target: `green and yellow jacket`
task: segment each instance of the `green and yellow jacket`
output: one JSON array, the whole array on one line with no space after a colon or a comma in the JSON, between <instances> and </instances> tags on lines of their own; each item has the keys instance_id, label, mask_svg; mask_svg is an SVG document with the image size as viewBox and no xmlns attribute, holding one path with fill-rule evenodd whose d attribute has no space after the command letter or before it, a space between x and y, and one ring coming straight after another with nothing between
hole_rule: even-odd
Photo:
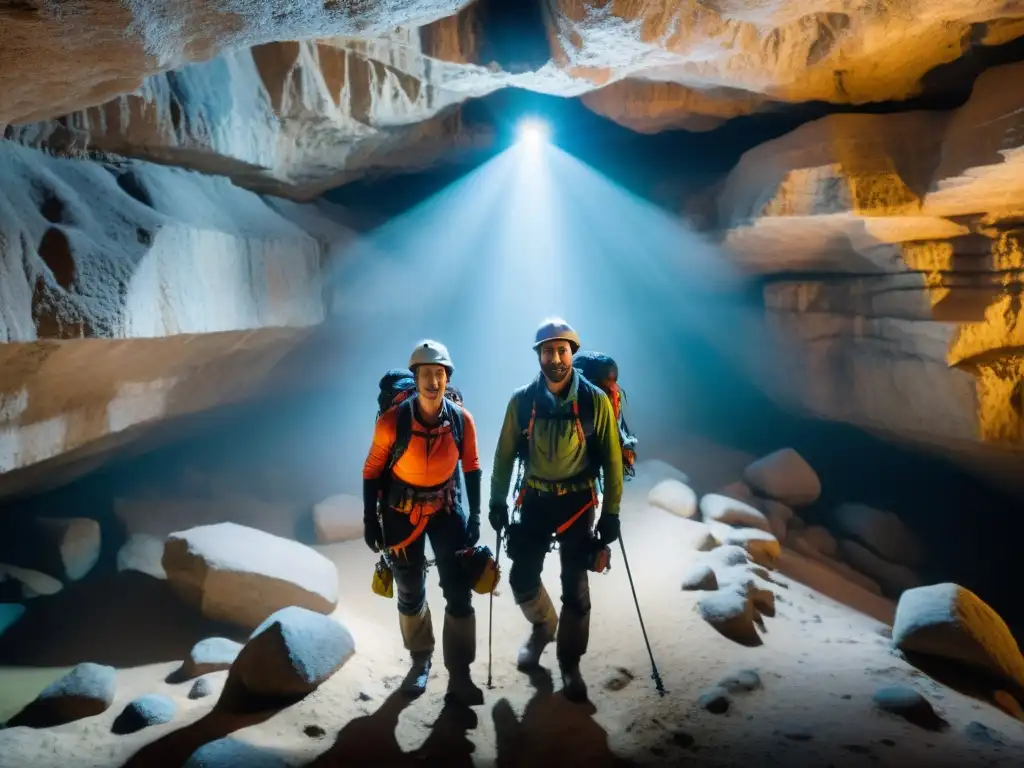
<instances>
[{"instance_id":1,"label":"green and yellow jacket","mask_svg":"<svg viewBox=\"0 0 1024 768\"><path fill-rule=\"evenodd\" d=\"M620 437L611 402L605 393L582 378L574 369L570 385L560 397L551 393L541 375L532 383L516 390L509 401L493 464L491 483L491 504L502 504L506 501L520 443L527 430L530 412L536 407L532 435L529 445L525 479L548 481L567 481L586 476L595 477L598 468L603 469L603 513L618 514L623 490L623 470ZM593 437L581 440L573 409L575 403L583 413L589 407L581 399L590 397L593 403ZM590 393L579 391L585 387ZM589 455L593 450L599 455Z\"/></svg>"}]
</instances>

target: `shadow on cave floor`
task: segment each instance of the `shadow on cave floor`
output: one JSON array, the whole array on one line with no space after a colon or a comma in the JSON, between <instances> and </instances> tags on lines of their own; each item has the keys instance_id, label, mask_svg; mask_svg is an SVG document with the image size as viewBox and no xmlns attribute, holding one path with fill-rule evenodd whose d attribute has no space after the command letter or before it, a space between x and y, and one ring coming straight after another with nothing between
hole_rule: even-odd
<instances>
[{"instance_id":1,"label":"shadow on cave floor","mask_svg":"<svg viewBox=\"0 0 1024 768\"><path fill-rule=\"evenodd\" d=\"M529 673L530 682L536 692L526 705L521 717L517 718L507 698L499 700L493 708L492 715L496 731L499 768L522 768L544 765L580 765L625 768L634 764L610 751L608 734L591 716L597 711L592 703L580 704L571 703L561 692L555 692L551 674L545 667Z\"/></svg>"},{"instance_id":2,"label":"shadow on cave floor","mask_svg":"<svg viewBox=\"0 0 1024 768\"><path fill-rule=\"evenodd\" d=\"M244 641L248 634L234 627L205 619L176 596L166 582L138 572L128 571L103 575L67 585L61 592L29 601L25 615L0 637L0 666L52 667L73 665L86 661L122 668L183 660L196 642L209 636L221 636Z\"/></svg>"}]
</instances>

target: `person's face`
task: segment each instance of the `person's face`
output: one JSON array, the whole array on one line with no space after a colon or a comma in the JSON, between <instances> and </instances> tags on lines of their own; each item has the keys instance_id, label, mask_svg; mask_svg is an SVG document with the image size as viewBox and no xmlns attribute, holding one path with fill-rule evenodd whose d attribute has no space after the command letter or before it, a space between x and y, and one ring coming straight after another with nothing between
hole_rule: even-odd
<instances>
[{"instance_id":1,"label":"person's face","mask_svg":"<svg viewBox=\"0 0 1024 768\"><path fill-rule=\"evenodd\" d=\"M448 379L446 369L440 365L421 365L417 367L415 375L418 395L432 405L439 404L444 395Z\"/></svg>"},{"instance_id":2,"label":"person's face","mask_svg":"<svg viewBox=\"0 0 1024 768\"><path fill-rule=\"evenodd\" d=\"M569 343L563 340L554 340L543 344L540 349L539 357L541 370L547 379L555 384L563 382L570 373L572 368L572 353Z\"/></svg>"}]
</instances>

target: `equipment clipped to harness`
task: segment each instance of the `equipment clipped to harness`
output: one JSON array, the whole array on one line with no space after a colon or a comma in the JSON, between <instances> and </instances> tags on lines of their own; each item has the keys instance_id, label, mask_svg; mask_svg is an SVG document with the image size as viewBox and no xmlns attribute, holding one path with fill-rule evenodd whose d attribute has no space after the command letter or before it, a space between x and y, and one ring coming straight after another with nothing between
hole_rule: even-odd
<instances>
[{"instance_id":1,"label":"equipment clipped to harness","mask_svg":"<svg viewBox=\"0 0 1024 768\"><path fill-rule=\"evenodd\" d=\"M606 573L611 567L611 549L606 545L602 545L599 540L595 540L590 555L588 566L588 570L601 574Z\"/></svg>"},{"instance_id":2,"label":"equipment clipped to harness","mask_svg":"<svg viewBox=\"0 0 1024 768\"><path fill-rule=\"evenodd\" d=\"M489 547L483 546L460 549L456 554L463 568L465 568L473 591L481 595L493 593L500 581L501 574Z\"/></svg>"},{"instance_id":3,"label":"equipment clipped to harness","mask_svg":"<svg viewBox=\"0 0 1024 768\"><path fill-rule=\"evenodd\" d=\"M393 574L391 569L382 555L375 566L372 582L372 589L375 594L387 598L393 598Z\"/></svg>"}]
</instances>

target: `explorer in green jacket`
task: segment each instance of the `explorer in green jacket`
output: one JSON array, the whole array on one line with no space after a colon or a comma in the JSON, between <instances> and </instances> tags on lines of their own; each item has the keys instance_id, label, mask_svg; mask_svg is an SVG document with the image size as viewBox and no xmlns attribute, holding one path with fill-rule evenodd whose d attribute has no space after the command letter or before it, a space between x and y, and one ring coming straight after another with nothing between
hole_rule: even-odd
<instances>
[{"instance_id":1,"label":"explorer in green jacket","mask_svg":"<svg viewBox=\"0 0 1024 768\"><path fill-rule=\"evenodd\" d=\"M575 702L587 699L586 685L579 672L579 663L588 646L590 617L588 569L595 552L618 538L623 475L620 435L611 402L605 393L574 370L571 357L580 349L579 335L561 318L543 322L536 334L534 348L538 354L541 373L532 383L516 390L509 401L493 464L489 520L496 533L507 527L507 552L512 563L509 580L516 601L533 628L517 657L519 669L535 668L546 645L557 638L556 651L566 696ZM543 564L554 537L558 539L561 564L562 613L558 617L541 579ZM510 525L507 499L513 471L517 458L523 466L515 505L519 512L518 520ZM599 473L603 474L603 505L595 536L593 529L598 505L597 484Z\"/></svg>"}]
</instances>

